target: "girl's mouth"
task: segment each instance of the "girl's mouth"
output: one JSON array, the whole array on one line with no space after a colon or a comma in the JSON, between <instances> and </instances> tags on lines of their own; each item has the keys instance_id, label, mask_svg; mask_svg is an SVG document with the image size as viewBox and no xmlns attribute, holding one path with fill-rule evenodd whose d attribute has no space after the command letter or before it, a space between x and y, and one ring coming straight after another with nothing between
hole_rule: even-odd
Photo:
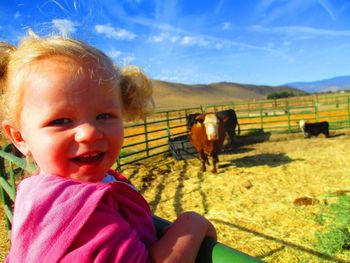
<instances>
[{"instance_id":1,"label":"girl's mouth","mask_svg":"<svg viewBox=\"0 0 350 263\"><path fill-rule=\"evenodd\" d=\"M75 162L83 164L86 163L86 164L91 163L97 162L103 158L104 154L105 153L101 152L99 153L89 154L81 155L72 159Z\"/></svg>"}]
</instances>

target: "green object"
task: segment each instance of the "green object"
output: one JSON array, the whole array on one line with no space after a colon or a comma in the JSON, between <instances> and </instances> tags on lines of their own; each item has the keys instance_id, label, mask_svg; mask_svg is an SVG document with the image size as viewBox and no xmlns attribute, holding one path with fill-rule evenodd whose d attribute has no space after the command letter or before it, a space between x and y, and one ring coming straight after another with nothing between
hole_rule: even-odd
<instances>
[{"instance_id":1,"label":"green object","mask_svg":"<svg viewBox=\"0 0 350 263\"><path fill-rule=\"evenodd\" d=\"M254 263L263 262L262 260L258 259L239 251L213 240L212 238L206 237L203 242L198 253L196 260L197 263ZM156 227L158 237L161 238L163 231L163 229L171 224L170 222L156 216L152 216Z\"/></svg>"}]
</instances>

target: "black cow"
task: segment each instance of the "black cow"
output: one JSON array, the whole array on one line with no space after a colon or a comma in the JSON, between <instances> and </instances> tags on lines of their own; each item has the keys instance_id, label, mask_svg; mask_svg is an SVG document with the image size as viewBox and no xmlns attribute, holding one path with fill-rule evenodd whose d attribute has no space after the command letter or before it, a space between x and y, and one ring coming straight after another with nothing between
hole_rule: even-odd
<instances>
[{"instance_id":1,"label":"black cow","mask_svg":"<svg viewBox=\"0 0 350 263\"><path fill-rule=\"evenodd\" d=\"M227 118L227 121L225 122L224 123L225 130L229 138L231 148L235 147L234 146L234 141L236 134L236 127L238 127L238 136L240 133L240 128L236 114L234 110L233 109L229 109L227 110L219 111L218 110L217 115L222 118Z\"/></svg>"},{"instance_id":2,"label":"black cow","mask_svg":"<svg viewBox=\"0 0 350 263\"><path fill-rule=\"evenodd\" d=\"M234 146L234 141L236 133L236 127L238 127L238 134L240 134L240 128L236 114L234 110L232 109L227 109L229 110L225 110L216 112L216 113L220 118L224 118L228 120L224 122L224 127L230 141L230 147L233 148ZM188 131L190 131L192 127L196 122L196 117L201 114L199 113L193 113L195 114L190 114L186 116L187 121L187 125Z\"/></svg>"},{"instance_id":3,"label":"black cow","mask_svg":"<svg viewBox=\"0 0 350 263\"><path fill-rule=\"evenodd\" d=\"M323 134L328 138L329 136L329 123L326 121L319 122L313 123L307 123L306 121L302 120L299 121L299 126L302 131L304 134L304 138L309 138L312 136L317 136L322 133Z\"/></svg>"},{"instance_id":4,"label":"black cow","mask_svg":"<svg viewBox=\"0 0 350 263\"><path fill-rule=\"evenodd\" d=\"M187 130L190 131L194 123L195 124L197 122L196 119L196 117L200 115L200 113L192 113L194 114L189 114L186 116L187 126Z\"/></svg>"}]
</instances>

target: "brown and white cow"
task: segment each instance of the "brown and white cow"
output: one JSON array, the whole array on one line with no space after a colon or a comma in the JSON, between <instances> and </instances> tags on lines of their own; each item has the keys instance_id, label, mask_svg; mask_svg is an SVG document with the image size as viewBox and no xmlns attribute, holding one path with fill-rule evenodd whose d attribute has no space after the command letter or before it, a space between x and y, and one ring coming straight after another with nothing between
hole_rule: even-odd
<instances>
[{"instance_id":1,"label":"brown and white cow","mask_svg":"<svg viewBox=\"0 0 350 263\"><path fill-rule=\"evenodd\" d=\"M217 111L216 113L219 117L227 119L224 123L224 125L227 137L229 140L229 144L228 148L229 148L233 149L236 135L236 128L238 128L238 136L240 133L240 126L238 122L237 116L234 110L233 109L229 109L227 110ZM186 116L187 124L188 131L190 131L194 123L196 123L196 117L201 114L199 113L192 113L194 114L189 114Z\"/></svg>"},{"instance_id":2,"label":"brown and white cow","mask_svg":"<svg viewBox=\"0 0 350 263\"><path fill-rule=\"evenodd\" d=\"M190 131L189 138L191 143L198 152L201 158L202 164L202 172L206 171L206 163L209 164L209 157L212 157L213 163L213 167L212 172L217 174L216 164L219 162L218 155L221 150L223 144L225 139L225 130L224 123L228 119L225 117L219 117L217 114L209 112L211 113L206 113L196 116L196 122L192 126Z\"/></svg>"}]
</instances>

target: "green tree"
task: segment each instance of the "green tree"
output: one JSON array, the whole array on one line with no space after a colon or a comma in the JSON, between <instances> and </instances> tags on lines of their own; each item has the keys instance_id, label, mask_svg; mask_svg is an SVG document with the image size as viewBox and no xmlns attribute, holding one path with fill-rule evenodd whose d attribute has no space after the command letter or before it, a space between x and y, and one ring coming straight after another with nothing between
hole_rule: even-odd
<instances>
[{"instance_id":1,"label":"green tree","mask_svg":"<svg viewBox=\"0 0 350 263\"><path fill-rule=\"evenodd\" d=\"M267 99L274 99L285 98L294 96L296 95L292 92L284 91L280 92L278 92L272 93L267 96Z\"/></svg>"}]
</instances>

